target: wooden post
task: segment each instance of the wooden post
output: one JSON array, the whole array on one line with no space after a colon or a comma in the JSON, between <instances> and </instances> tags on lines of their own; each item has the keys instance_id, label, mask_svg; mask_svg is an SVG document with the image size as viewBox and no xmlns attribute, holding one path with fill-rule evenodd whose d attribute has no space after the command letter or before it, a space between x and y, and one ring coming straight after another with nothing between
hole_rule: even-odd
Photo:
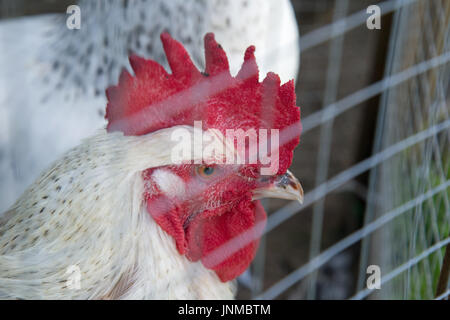
<instances>
[{"instance_id":1,"label":"wooden post","mask_svg":"<svg viewBox=\"0 0 450 320\"><path fill-rule=\"evenodd\" d=\"M446 245L446 249L442 266L438 283L436 293L436 297L440 296L441 295L446 291L449 278L450 274L450 244Z\"/></svg>"}]
</instances>

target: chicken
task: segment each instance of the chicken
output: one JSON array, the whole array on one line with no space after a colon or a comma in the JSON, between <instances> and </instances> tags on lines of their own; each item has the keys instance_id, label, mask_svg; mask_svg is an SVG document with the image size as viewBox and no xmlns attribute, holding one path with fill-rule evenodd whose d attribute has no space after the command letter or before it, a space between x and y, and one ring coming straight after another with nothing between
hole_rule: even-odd
<instances>
[{"instance_id":1,"label":"chicken","mask_svg":"<svg viewBox=\"0 0 450 320\"><path fill-rule=\"evenodd\" d=\"M279 73L284 81L295 78L299 63L298 31L293 9L288 0L177 0L127 1L85 0L78 3L80 10L80 29L67 29L66 24L69 14L50 14L0 21L0 136L0 212L5 211L51 162L105 125L104 110L106 99L104 92L107 87L115 83L123 67L130 69L127 57L131 51L139 56L151 58L166 66L163 50L158 38L161 32L166 31L184 42L197 66L203 68L202 36L208 31L215 32L218 40L230 54L230 67L234 75L240 65L242 52L252 43L258 47L258 58L263 76L269 70Z\"/></svg>"},{"instance_id":2,"label":"chicken","mask_svg":"<svg viewBox=\"0 0 450 320\"><path fill-rule=\"evenodd\" d=\"M267 215L257 199L269 197L303 200L303 193L300 183L288 170L301 133L300 110L296 105L293 80L281 85L277 74L271 73L260 83L253 45L246 50L242 67L235 77L231 76L226 54L210 32L205 37L205 71L201 73L193 63L184 47L167 33L162 33L161 38L172 73L168 73L157 62L132 55L129 60L135 75L125 70L121 73L118 84L107 89L106 127L63 155L30 186L0 220L0 299L232 299L235 293L234 279L245 271L254 257ZM229 130L257 133L258 148L263 145L270 150L266 159L260 148L256 160L252 162L252 150L250 142L242 149L237 138L228 139ZM74 287L71 278L73 269L79 273L79 286ZM193 151L180 153L174 159L174 151L181 146ZM198 133L205 139L199 146Z\"/></svg>"}]
</instances>

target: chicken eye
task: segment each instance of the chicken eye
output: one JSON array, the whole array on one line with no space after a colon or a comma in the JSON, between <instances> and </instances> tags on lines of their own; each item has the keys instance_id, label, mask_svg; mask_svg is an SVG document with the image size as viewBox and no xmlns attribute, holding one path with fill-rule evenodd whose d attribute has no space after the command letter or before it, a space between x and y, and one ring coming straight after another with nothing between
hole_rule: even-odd
<instances>
[{"instance_id":1,"label":"chicken eye","mask_svg":"<svg viewBox=\"0 0 450 320\"><path fill-rule=\"evenodd\" d=\"M215 171L215 169L214 167L206 166L200 166L199 168L198 166L197 173L202 177L207 178L213 175Z\"/></svg>"}]
</instances>

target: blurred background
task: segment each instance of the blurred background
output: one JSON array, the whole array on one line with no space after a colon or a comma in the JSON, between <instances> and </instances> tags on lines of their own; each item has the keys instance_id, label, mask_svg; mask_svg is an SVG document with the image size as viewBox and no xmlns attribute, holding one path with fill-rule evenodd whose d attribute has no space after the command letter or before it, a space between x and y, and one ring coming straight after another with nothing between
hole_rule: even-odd
<instances>
[{"instance_id":1,"label":"blurred background","mask_svg":"<svg viewBox=\"0 0 450 320\"><path fill-rule=\"evenodd\" d=\"M301 205L280 200L271 200L264 203L269 213L268 228L253 265L240 279L238 298L287 299L416 299L449 298L449 283L445 276L445 251L450 241L450 207L449 202L450 152L449 143L450 1L446 0L292 0L292 5L300 35L300 65L296 83L297 105L301 106L303 131L291 170L300 180L305 191L305 203ZM59 0L12 1L0 0L0 20L48 13L64 13L73 1ZM379 265L381 273L381 289L369 290L366 285L368 265ZM369 5L377 5L380 10L380 29L369 29L366 22L373 12L366 12Z\"/></svg>"}]
</instances>

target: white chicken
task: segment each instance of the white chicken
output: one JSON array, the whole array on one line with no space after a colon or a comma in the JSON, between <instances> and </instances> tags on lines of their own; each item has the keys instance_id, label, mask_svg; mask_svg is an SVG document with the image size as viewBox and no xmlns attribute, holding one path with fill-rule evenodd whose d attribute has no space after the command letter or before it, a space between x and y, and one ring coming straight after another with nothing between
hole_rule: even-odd
<instances>
[{"instance_id":1,"label":"white chicken","mask_svg":"<svg viewBox=\"0 0 450 320\"><path fill-rule=\"evenodd\" d=\"M181 44L164 32L161 36L172 74L154 61L132 56L130 60L134 73L122 72L117 86L108 87L107 126L61 157L30 186L0 220L0 298L17 299L229 299L234 297L233 279L243 273L254 257L266 216L257 198L273 197L302 200L303 192L297 179L287 171L300 135L300 110L295 104L295 92L292 80L280 86L280 79L272 72L260 83L253 47L247 49L242 67L235 77L231 76L225 52L210 33L205 36L205 72L198 71ZM267 164L259 158L256 162L247 161L230 163L221 161L230 154L242 155L238 139L228 140L229 129L257 133L259 146L270 136L261 134L270 128L271 154L271 163L276 165L272 175L263 175L262 170ZM196 148L196 133L209 133L209 143L201 144L201 153L182 152L180 161L175 162L173 152L180 143L173 134L181 129L190 139L181 146L191 145ZM74 286L71 277L74 270L78 272L79 284ZM275 132L279 132L279 140L274 140ZM195 121L201 121L202 128L197 127Z\"/></svg>"},{"instance_id":2,"label":"white chicken","mask_svg":"<svg viewBox=\"0 0 450 320\"><path fill-rule=\"evenodd\" d=\"M127 57L131 51L140 56L154 59L167 67L163 51L158 39L161 32L166 31L185 44L198 68L205 66L201 49L202 35L211 30L229 54L232 73L236 72L240 66L242 52L252 43L258 48L257 55L263 77L268 70L279 73L283 81L295 78L299 63L298 30L293 10L288 0L201 0L103 1L80 1L80 29L67 29L66 24L69 15L53 14L0 21L0 106L0 212L6 210L45 167L64 153L105 125L104 114L105 97L104 90L115 82L122 68L129 68Z\"/></svg>"}]
</instances>

